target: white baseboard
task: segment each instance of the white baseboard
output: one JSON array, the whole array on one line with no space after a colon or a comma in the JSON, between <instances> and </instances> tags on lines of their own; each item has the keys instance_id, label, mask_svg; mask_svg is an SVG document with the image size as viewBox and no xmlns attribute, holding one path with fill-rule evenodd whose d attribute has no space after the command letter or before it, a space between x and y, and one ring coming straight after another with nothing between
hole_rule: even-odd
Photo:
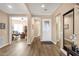
<instances>
[{"instance_id":1,"label":"white baseboard","mask_svg":"<svg viewBox=\"0 0 79 59\"><path fill-rule=\"evenodd\" d=\"M33 37L30 44L33 42L34 38L35 37Z\"/></svg>"},{"instance_id":2,"label":"white baseboard","mask_svg":"<svg viewBox=\"0 0 79 59\"><path fill-rule=\"evenodd\" d=\"M56 42L51 41L53 42L51 43L54 43L56 46Z\"/></svg>"},{"instance_id":3,"label":"white baseboard","mask_svg":"<svg viewBox=\"0 0 79 59\"><path fill-rule=\"evenodd\" d=\"M61 51L66 55L67 55L67 52L62 48L60 48Z\"/></svg>"},{"instance_id":4,"label":"white baseboard","mask_svg":"<svg viewBox=\"0 0 79 59\"><path fill-rule=\"evenodd\" d=\"M28 46L29 45L33 42L34 38L34 36L30 42L27 42Z\"/></svg>"},{"instance_id":5,"label":"white baseboard","mask_svg":"<svg viewBox=\"0 0 79 59\"><path fill-rule=\"evenodd\" d=\"M49 40L39 40L42 42L42 41L49 42L53 42L51 40L47 41Z\"/></svg>"},{"instance_id":6,"label":"white baseboard","mask_svg":"<svg viewBox=\"0 0 79 59\"><path fill-rule=\"evenodd\" d=\"M0 47L1 48L2 48L6 46L10 44L8 43L5 44L1 46Z\"/></svg>"},{"instance_id":7,"label":"white baseboard","mask_svg":"<svg viewBox=\"0 0 79 59\"><path fill-rule=\"evenodd\" d=\"M55 44L56 46L56 42L52 42Z\"/></svg>"},{"instance_id":8,"label":"white baseboard","mask_svg":"<svg viewBox=\"0 0 79 59\"><path fill-rule=\"evenodd\" d=\"M30 45L31 43L32 42L27 42L27 45Z\"/></svg>"}]
</instances>

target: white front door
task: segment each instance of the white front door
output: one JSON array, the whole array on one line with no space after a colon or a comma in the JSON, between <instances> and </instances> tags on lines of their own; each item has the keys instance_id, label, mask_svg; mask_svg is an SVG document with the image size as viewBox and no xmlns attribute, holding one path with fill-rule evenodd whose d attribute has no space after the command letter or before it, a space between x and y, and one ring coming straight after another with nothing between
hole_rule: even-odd
<instances>
[{"instance_id":1,"label":"white front door","mask_svg":"<svg viewBox=\"0 0 79 59\"><path fill-rule=\"evenodd\" d=\"M52 41L51 36L51 19L43 19L42 22L42 40L40 41Z\"/></svg>"}]
</instances>

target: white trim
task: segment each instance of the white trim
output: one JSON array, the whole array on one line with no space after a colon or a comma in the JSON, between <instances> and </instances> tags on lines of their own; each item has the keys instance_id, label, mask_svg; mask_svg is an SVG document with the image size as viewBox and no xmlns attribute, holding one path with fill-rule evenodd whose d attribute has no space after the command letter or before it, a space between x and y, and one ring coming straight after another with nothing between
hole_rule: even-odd
<instances>
[{"instance_id":1,"label":"white trim","mask_svg":"<svg viewBox=\"0 0 79 59\"><path fill-rule=\"evenodd\" d=\"M55 44L56 46L56 42L52 42Z\"/></svg>"},{"instance_id":2,"label":"white trim","mask_svg":"<svg viewBox=\"0 0 79 59\"><path fill-rule=\"evenodd\" d=\"M27 43L27 45L30 45L32 43Z\"/></svg>"},{"instance_id":3,"label":"white trim","mask_svg":"<svg viewBox=\"0 0 79 59\"><path fill-rule=\"evenodd\" d=\"M54 43L56 46L56 42L51 41L53 42L51 43Z\"/></svg>"},{"instance_id":4,"label":"white trim","mask_svg":"<svg viewBox=\"0 0 79 59\"><path fill-rule=\"evenodd\" d=\"M33 42L34 38L33 36L33 39L28 43L27 41L28 46L29 45Z\"/></svg>"},{"instance_id":5,"label":"white trim","mask_svg":"<svg viewBox=\"0 0 79 59\"><path fill-rule=\"evenodd\" d=\"M34 36L31 41L31 44L33 42L34 38Z\"/></svg>"},{"instance_id":6,"label":"white trim","mask_svg":"<svg viewBox=\"0 0 79 59\"><path fill-rule=\"evenodd\" d=\"M0 47L1 48L2 48L6 46L10 44L8 43L5 44L1 46Z\"/></svg>"},{"instance_id":7,"label":"white trim","mask_svg":"<svg viewBox=\"0 0 79 59\"><path fill-rule=\"evenodd\" d=\"M12 41L12 20L10 15L9 20L9 42L11 45Z\"/></svg>"},{"instance_id":8,"label":"white trim","mask_svg":"<svg viewBox=\"0 0 79 59\"><path fill-rule=\"evenodd\" d=\"M39 40L42 41L48 42L50 41L44 40ZM51 39L50 42L52 42Z\"/></svg>"},{"instance_id":9,"label":"white trim","mask_svg":"<svg viewBox=\"0 0 79 59\"><path fill-rule=\"evenodd\" d=\"M52 27L51 18L47 18L47 20L45 17L43 20L42 18L41 24L42 22L41 26L42 36L41 37L41 41L52 41L52 29L51 31ZM49 28L50 26L49 34L50 36L46 38L46 35L44 33L46 32L43 32L44 21L49 21ZM48 31L47 32L48 34ZM50 39L47 39L48 38Z\"/></svg>"},{"instance_id":10,"label":"white trim","mask_svg":"<svg viewBox=\"0 0 79 59\"><path fill-rule=\"evenodd\" d=\"M62 48L60 48L61 51L66 55L67 55L67 52Z\"/></svg>"}]
</instances>

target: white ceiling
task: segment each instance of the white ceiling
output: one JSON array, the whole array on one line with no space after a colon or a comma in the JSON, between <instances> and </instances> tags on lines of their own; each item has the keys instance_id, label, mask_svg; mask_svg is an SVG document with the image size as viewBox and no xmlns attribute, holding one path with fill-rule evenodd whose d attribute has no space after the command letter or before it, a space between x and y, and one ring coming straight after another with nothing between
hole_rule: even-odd
<instances>
[{"instance_id":1,"label":"white ceiling","mask_svg":"<svg viewBox=\"0 0 79 59\"><path fill-rule=\"evenodd\" d=\"M53 13L56 9L56 8L60 6L62 4L56 3L32 3L28 4L28 6L33 16L34 15L39 15L37 16L42 15L51 15L51 13ZM45 6L45 8L42 8L41 5L44 4ZM44 10L47 9L47 11Z\"/></svg>"},{"instance_id":2,"label":"white ceiling","mask_svg":"<svg viewBox=\"0 0 79 59\"><path fill-rule=\"evenodd\" d=\"M1 10L9 14L24 14L29 13L28 9L25 4L21 3L0 3L0 10ZM13 8L8 8L8 5L11 5L12 7Z\"/></svg>"},{"instance_id":3,"label":"white ceiling","mask_svg":"<svg viewBox=\"0 0 79 59\"><path fill-rule=\"evenodd\" d=\"M39 3L25 3L27 4L21 3L0 3L0 10L1 10L9 14L26 14L31 12L31 14L36 16L36 15L40 16L38 15L50 15L54 12L57 7L61 5L62 4L56 3L44 3L45 7L43 10L43 7L42 9L41 6L43 4ZM8 5L11 5L12 7L13 8L8 8ZM47 10L46 12L44 9L48 9Z\"/></svg>"}]
</instances>

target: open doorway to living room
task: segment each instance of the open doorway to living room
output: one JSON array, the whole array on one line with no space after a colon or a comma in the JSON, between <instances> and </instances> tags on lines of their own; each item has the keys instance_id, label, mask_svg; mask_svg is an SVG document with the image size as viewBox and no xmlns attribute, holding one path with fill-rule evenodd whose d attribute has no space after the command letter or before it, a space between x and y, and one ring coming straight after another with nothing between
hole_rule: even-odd
<instances>
[{"instance_id":1,"label":"open doorway to living room","mask_svg":"<svg viewBox=\"0 0 79 59\"><path fill-rule=\"evenodd\" d=\"M24 40L22 39L27 40L27 32L28 20L27 22L28 18L25 16L11 16L10 19L9 25L10 23L9 31L10 29L9 33L10 37L9 35L10 39L11 44L13 41Z\"/></svg>"}]
</instances>

